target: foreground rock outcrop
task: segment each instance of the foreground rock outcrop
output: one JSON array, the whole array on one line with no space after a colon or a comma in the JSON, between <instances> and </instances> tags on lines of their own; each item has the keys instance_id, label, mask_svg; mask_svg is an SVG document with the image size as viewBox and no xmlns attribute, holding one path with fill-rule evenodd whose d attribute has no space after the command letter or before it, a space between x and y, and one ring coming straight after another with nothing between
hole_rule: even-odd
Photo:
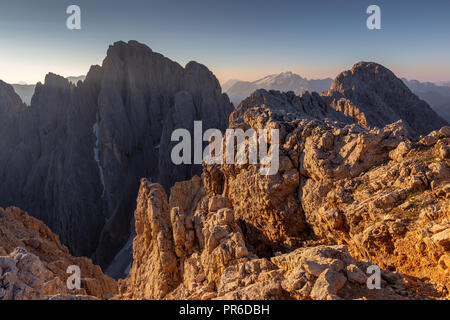
<instances>
[{"instance_id":1,"label":"foreground rock outcrop","mask_svg":"<svg viewBox=\"0 0 450 320\"><path fill-rule=\"evenodd\" d=\"M448 292L450 281L448 265L449 247L447 243L450 229L450 173L448 147L450 140L449 127L444 127L439 132L435 131L418 142L404 141L389 153L389 159L381 165L369 169L357 176L336 180L308 180L303 189L302 200L306 220L316 235L331 242L346 243L355 257L360 258L368 257L381 266L420 278L429 278L437 284L441 284L443 293Z\"/></svg>"},{"instance_id":2,"label":"foreground rock outcrop","mask_svg":"<svg viewBox=\"0 0 450 320\"><path fill-rule=\"evenodd\" d=\"M369 289L367 284L375 263L365 259L358 261L351 256L345 245L320 245L309 243L313 247L303 246L285 253L277 252L271 257L261 258L247 248L245 235L237 222L233 210L227 207L226 199L218 196L211 198L204 197L200 184L200 178L195 177L190 181L177 184L172 191L170 200L168 201L164 189L158 184L152 184L145 179L142 180L136 213L137 236L134 243L134 261L129 278L119 281L120 293L115 299L305 299L410 299L443 298L447 292L445 287L436 287L415 277L387 270L380 270L380 289ZM196 209L183 207L183 200L196 204ZM193 188L188 192L181 192L189 186ZM177 206L170 209L169 202Z\"/></svg>"},{"instance_id":3,"label":"foreground rock outcrop","mask_svg":"<svg viewBox=\"0 0 450 320\"><path fill-rule=\"evenodd\" d=\"M121 281L119 298L182 299L448 299L450 290L449 273L450 172L449 157L450 127L444 127L418 140L413 137L402 120L380 128L366 129L327 109L320 96L284 94L260 90L244 101L230 116L230 128L280 129L280 167L277 175L260 176L260 164L228 165L204 165L202 176L174 185L168 198L162 186L142 179L135 216L137 236L134 241L134 260L129 277ZM381 289L368 289L367 282L371 268L381 268Z\"/></svg>"},{"instance_id":4,"label":"foreground rock outcrop","mask_svg":"<svg viewBox=\"0 0 450 320\"><path fill-rule=\"evenodd\" d=\"M91 260L87 258L78 258L71 256L68 249L60 243L59 238L44 224L18 208L10 207L5 210L0 207L0 300L59 299L108 299L117 293L117 285L116 281L103 274L100 267L92 264ZM81 271L81 290L68 290L66 282L69 276L67 267L77 265Z\"/></svg>"}]
</instances>

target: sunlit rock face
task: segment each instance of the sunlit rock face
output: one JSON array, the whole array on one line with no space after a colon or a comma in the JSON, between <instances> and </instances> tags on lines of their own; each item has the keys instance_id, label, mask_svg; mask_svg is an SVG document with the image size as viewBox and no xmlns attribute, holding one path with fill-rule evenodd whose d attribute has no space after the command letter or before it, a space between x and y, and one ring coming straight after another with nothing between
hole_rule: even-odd
<instances>
[{"instance_id":1,"label":"sunlit rock face","mask_svg":"<svg viewBox=\"0 0 450 320\"><path fill-rule=\"evenodd\" d=\"M142 179L135 213L137 234L134 240L133 264L128 278L119 282L119 297L137 299L394 299L448 299L450 285L448 276L450 175L448 146L450 141L450 127L446 126L420 139L415 139L405 121L400 120L382 127L365 128L331 107L317 94L306 93L300 96L290 93L258 90L242 102L230 116L229 129L279 129L279 172L270 176L260 175L261 164L204 164L202 178L194 176L191 180L177 183L167 195L160 184ZM370 290L367 285L369 268L380 268L381 290Z\"/></svg>"},{"instance_id":2,"label":"sunlit rock face","mask_svg":"<svg viewBox=\"0 0 450 320\"><path fill-rule=\"evenodd\" d=\"M202 177L195 176L189 181L179 182L171 189L169 198L161 185L142 178L135 214L137 235L134 240L133 264L128 278L119 282L119 299L314 299L448 299L449 293L450 179L448 148L450 140L450 127L444 127L420 140L411 140L402 121L377 129L367 130L355 124L329 123L303 115L296 119L295 113L279 114L281 105L241 106L232 114L230 126L241 124L278 128L285 133L282 140L283 163L278 174L271 177L260 176L257 165L216 165L204 167ZM380 290L371 290L367 283L374 267L380 270ZM268 102L270 93L264 92Z\"/></svg>"}]
</instances>

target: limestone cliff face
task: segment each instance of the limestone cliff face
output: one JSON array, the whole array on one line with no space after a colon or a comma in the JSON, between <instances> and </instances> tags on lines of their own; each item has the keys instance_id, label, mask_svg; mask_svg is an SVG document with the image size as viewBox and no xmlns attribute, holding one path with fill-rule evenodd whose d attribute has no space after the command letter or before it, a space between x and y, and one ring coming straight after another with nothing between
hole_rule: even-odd
<instances>
[{"instance_id":1,"label":"limestone cliff face","mask_svg":"<svg viewBox=\"0 0 450 320\"><path fill-rule=\"evenodd\" d=\"M16 131L6 129L14 135L5 135L6 141L11 146L1 149L2 160L0 164L0 172L4 179L0 187L1 192L0 201L2 206L15 205L24 208L32 214L48 223L51 228L60 234L64 243L69 244L77 254L88 254L96 248L97 241L95 237L100 231L105 218L99 200L101 192L97 166L93 160L95 139L92 133L92 124L95 120L96 92L95 79L97 69L93 68L90 73L90 80L76 87L63 78L53 74L47 74L44 84L38 84L30 107L22 108L20 117L15 117L8 121L15 124ZM80 228L85 231L80 233Z\"/></svg>"},{"instance_id":2,"label":"limestone cliff face","mask_svg":"<svg viewBox=\"0 0 450 320\"><path fill-rule=\"evenodd\" d=\"M201 172L201 165L187 165L175 166L171 160L171 135L176 128L188 128L193 138L193 120L202 120L204 130L211 128L226 129L227 119L233 107L226 95L222 94L220 86L216 78L206 67L195 62L188 63L185 68L142 45L136 42L127 43L117 43L108 50L108 54L102 66L103 74L98 100L98 111L97 115L99 160L104 176L104 189L101 196L105 203L104 210L109 219L100 237L100 242L95 256L102 265L106 264L128 239L131 216L134 206L140 179L145 176L159 182L167 189L177 181L188 179L193 175Z\"/></svg>"},{"instance_id":3,"label":"limestone cliff face","mask_svg":"<svg viewBox=\"0 0 450 320\"><path fill-rule=\"evenodd\" d=\"M410 136L403 122L399 121L379 129L366 129L358 125L338 121L334 112L328 112L320 97L300 96L275 92L258 91L239 106L230 117L230 128L276 128L280 130L280 170L275 176L260 176L259 165L204 165L202 176L174 184L168 201L163 188L146 180L142 181L135 214L137 235L134 241L134 262L129 277L119 283L120 291L119 298L184 299L397 299L449 298L449 230L450 209L448 205L450 176L449 159L450 127L444 127L417 141ZM381 290L367 290L367 272L371 264L381 267Z\"/></svg>"},{"instance_id":4,"label":"limestone cliff face","mask_svg":"<svg viewBox=\"0 0 450 320\"><path fill-rule=\"evenodd\" d=\"M290 250L302 240L305 223L301 199L303 186L308 179L336 179L358 175L365 170L386 160L389 152L408 134L399 122L382 130L365 130L356 124L345 124L345 117L327 106L317 94L312 96L308 94L298 97L294 95L262 91L243 101L230 117L230 127L235 128L240 127L257 129L262 128L274 128L280 131L279 172L271 176L260 176L258 165L233 166L235 165L206 166L203 172L205 188L210 197L221 193L228 198L234 208L245 232L249 234L249 243L259 255L271 255L276 251Z\"/></svg>"},{"instance_id":5,"label":"limestone cliff face","mask_svg":"<svg viewBox=\"0 0 450 320\"><path fill-rule=\"evenodd\" d=\"M38 84L29 108L23 105L8 85L2 83L0 87L0 107L2 136L0 158L0 175L3 179L0 188L0 206L17 205L46 222L77 255L92 255L101 266L106 266L127 240L130 233L131 213L134 209L140 178L145 176L162 183L167 189L176 181L188 179L195 173L200 173L201 166L173 166L170 158L171 132L178 127L192 130L193 120L202 120L204 130L212 128L226 129L228 115L233 108L226 95L222 94L218 81L210 71L202 65L192 62L183 67L135 41L119 42L110 47L102 66L93 66L84 81L75 85L62 77L52 74L47 75L44 84Z\"/></svg>"},{"instance_id":6,"label":"limestone cliff face","mask_svg":"<svg viewBox=\"0 0 450 320\"><path fill-rule=\"evenodd\" d=\"M352 69L344 72L337 76L328 92L324 96L333 108L351 117L359 124L365 127L381 127L402 119L408 126L412 134L417 135L427 134L447 124L447 122L438 116L427 103L421 100L409 90L407 86L388 69L378 64L371 62L361 62L354 65Z\"/></svg>"},{"instance_id":7,"label":"limestone cliff face","mask_svg":"<svg viewBox=\"0 0 450 320\"><path fill-rule=\"evenodd\" d=\"M28 133L33 130L27 128L30 124L26 105L23 104L10 85L0 81L0 132L2 139L0 139L0 169L1 176L6 178L0 186L1 193L3 198L12 199L15 194L20 191L15 181L22 179L24 174L21 169L27 163L26 159L11 156L11 150L23 150L25 147L20 145L22 135L31 138ZM6 171L12 172L7 176L3 173ZM9 188L4 187L9 183Z\"/></svg>"}]
</instances>

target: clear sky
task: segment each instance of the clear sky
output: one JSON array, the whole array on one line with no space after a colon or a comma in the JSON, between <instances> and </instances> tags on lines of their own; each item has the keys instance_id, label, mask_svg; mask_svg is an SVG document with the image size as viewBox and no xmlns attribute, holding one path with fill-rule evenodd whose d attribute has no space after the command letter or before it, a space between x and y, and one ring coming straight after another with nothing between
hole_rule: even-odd
<instances>
[{"instance_id":1,"label":"clear sky","mask_svg":"<svg viewBox=\"0 0 450 320\"><path fill-rule=\"evenodd\" d=\"M122 1L102 0L0 0L0 79L12 83L20 81L31 83L43 80L46 73L51 71L65 76L86 74L91 64L101 64L109 44L119 40L137 40L183 65L193 59L208 66L222 82L229 79L254 80L268 74L293 71L309 78L332 77L361 60L380 62L400 76L423 81L450 81L450 0L407 1L395 0L311 0L306 1L268 0L126 0ZM82 30L68 30L66 26L66 9L71 3L81 6ZM366 9L371 3L381 6L382 30L368 30L366 26Z\"/></svg>"}]
</instances>

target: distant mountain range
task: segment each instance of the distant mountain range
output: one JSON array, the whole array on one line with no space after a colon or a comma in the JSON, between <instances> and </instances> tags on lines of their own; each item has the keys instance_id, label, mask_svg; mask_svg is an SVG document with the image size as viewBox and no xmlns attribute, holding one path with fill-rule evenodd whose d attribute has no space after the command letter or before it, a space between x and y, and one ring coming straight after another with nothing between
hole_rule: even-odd
<instances>
[{"instance_id":1,"label":"distant mountain range","mask_svg":"<svg viewBox=\"0 0 450 320\"><path fill-rule=\"evenodd\" d=\"M231 79L223 83L221 83L222 90L225 92L229 90L235 83L240 82L240 80L236 79Z\"/></svg>"},{"instance_id":2,"label":"distant mountain range","mask_svg":"<svg viewBox=\"0 0 450 320\"><path fill-rule=\"evenodd\" d=\"M331 78L316 80L309 80L300 76L300 75L290 72L284 72L279 74L269 75L263 78L252 82L231 80L236 82L227 89L230 83L226 83L227 87L224 86L223 90L229 95L230 99L234 104L236 106L253 92L258 89L288 91L292 91L297 94L307 91L321 92L326 91L329 89L333 80Z\"/></svg>"},{"instance_id":3,"label":"distant mountain range","mask_svg":"<svg viewBox=\"0 0 450 320\"><path fill-rule=\"evenodd\" d=\"M27 84L26 82L20 81L20 82L16 84L12 84L13 87L16 93L20 96L22 100L25 104L30 105L31 103L31 99L35 91L36 85L34 84ZM74 84L75 84L79 81L84 81L86 77L86 76L82 75L80 76L72 76L65 78L70 82Z\"/></svg>"},{"instance_id":4,"label":"distant mountain range","mask_svg":"<svg viewBox=\"0 0 450 320\"><path fill-rule=\"evenodd\" d=\"M421 99L426 101L441 117L450 122L450 86L450 82L447 82L447 86L445 86L445 82L439 82L443 85L436 85L435 83L427 82L420 82L416 80L409 80L402 78L403 82L409 87L411 91L421 98Z\"/></svg>"},{"instance_id":5,"label":"distant mountain range","mask_svg":"<svg viewBox=\"0 0 450 320\"><path fill-rule=\"evenodd\" d=\"M330 78L310 80L292 72L283 72L279 74L269 75L253 82L234 79L229 80L221 84L223 92L227 93L231 101L236 106L253 92L259 89L286 91L292 91L297 94L301 94L304 91L311 91L321 93L329 90L333 80ZM435 83L429 82L423 82L401 78L411 91L431 106L436 113L449 122L450 122L450 81L443 81ZM27 84L23 82L12 84L15 91L27 105L31 105L31 99L34 93L36 85ZM85 81L86 75L65 77L71 83L75 84L79 81Z\"/></svg>"},{"instance_id":6,"label":"distant mountain range","mask_svg":"<svg viewBox=\"0 0 450 320\"><path fill-rule=\"evenodd\" d=\"M222 84L223 91L227 93L235 106L239 105L243 99L247 97L253 92L259 89L274 90L278 90L283 92L292 91L297 94L301 94L304 91L312 91L320 93L329 90L333 80L330 78L314 80L309 80L291 72L282 72L284 73L270 75L258 80L252 82L233 79ZM416 80L409 80L402 78L403 82L407 85L409 89L421 99L427 102L433 108L436 113L449 122L450 122L450 82L441 82L437 83L425 82L420 82Z\"/></svg>"}]
</instances>

